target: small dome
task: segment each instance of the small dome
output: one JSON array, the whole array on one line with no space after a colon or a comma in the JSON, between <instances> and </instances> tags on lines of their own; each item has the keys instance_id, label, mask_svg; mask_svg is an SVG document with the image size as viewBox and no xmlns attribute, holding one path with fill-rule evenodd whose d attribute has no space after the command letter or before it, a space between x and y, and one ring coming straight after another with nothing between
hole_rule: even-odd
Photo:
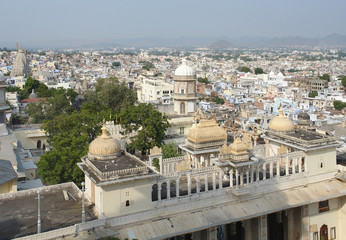
<instances>
[{"instance_id":1,"label":"small dome","mask_svg":"<svg viewBox=\"0 0 346 240\"><path fill-rule=\"evenodd\" d=\"M242 154L247 153L247 147L239 137L235 139L235 140L230 146L231 153L236 154Z\"/></svg>"},{"instance_id":2,"label":"small dome","mask_svg":"<svg viewBox=\"0 0 346 240\"><path fill-rule=\"evenodd\" d=\"M226 141L227 139L227 135L226 131L219 126L214 119L210 119L212 120L201 120L195 127L191 128L187 136L188 141L195 143L203 143L219 141Z\"/></svg>"},{"instance_id":3,"label":"small dome","mask_svg":"<svg viewBox=\"0 0 346 240\"><path fill-rule=\"evenodd\" d=\"M294 125L292 121L285 116L283 115L283 111L280 107L279 111L280 115L272 119L269 123L269 129L275 131L283 132L292 131L294 130Z\"/></svg>"},{"instance_id":4,"label":"small dome","mask_svg":"<svg viewBox=\"0 0 346 240\"><path fill-rule=\"evenodd\" d=\"M32 89L32 93L29 95L29 99L33 99L38 98L40 97L34 92L34 89Z\"/></svg>"},{"instance_id":5,"label":"small dome","mask_svg":"<svg viewBox=\"0 0 346 240\"><path fill-rule=\"evenodd\" d=\"M186 64L186 59L183 59L182 61L182 65L179 66L175 71L175 75L178 76L194 76L195 74L194 70Z\"/></svg>"},{"instance_id":6,"label":"small dome","mask_svg":"<svg viewBox=\"0 0 346 240\"><path fill-rule=\"evenodd\" d=\"M107 134L107 130L105 126L105 124L102 128L102 135L97 137L97 138L90 143L89 148L89 154L96 155L111 155L119 152L121 148L119 143L118 141Z\"/></svg>"}]
</instances>

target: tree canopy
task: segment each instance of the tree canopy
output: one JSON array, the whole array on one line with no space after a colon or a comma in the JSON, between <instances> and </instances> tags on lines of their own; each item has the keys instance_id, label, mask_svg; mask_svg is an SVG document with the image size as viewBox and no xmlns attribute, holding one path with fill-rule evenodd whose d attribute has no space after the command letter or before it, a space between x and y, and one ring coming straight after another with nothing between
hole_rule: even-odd
<instances>
[{"instance_id":1,"label":"tree canopy","mask_svg":"<svg viewBox=\"0 0 346 240\"><path fill-rule=\"evenodd\" d=\"M311 98L316 98L314 97L318 96L318 92L316 91L311 91L313 92L309 92L308 96Z\"/></svg>"},{"instance_id":2,"label":"tree canopy","mask_svg":"<svg viewBox=\"0 0 346 240\"><path fill-rule=\"evenodd\" d=\"M201 83L209 84L211 82L207 79L209 78L203 77L199 77L198 76L197 81Z\"/></svg>"},{"instance_id":3,"label":"tree canopy","mask_svg":"<svg viewBox=\"0 0 346 240\"><path fill-rule=\"evenodd\" d=\"M330 75L326 73L321 76L319 76L320 79L329 81L330 79Z\"/></svg>"},{"instance_id":4,"label":"tree canopy","mask_svg":"<svg viewBox=\"0 0 346 240\"><path fill-rule=\"evenodd\" d=\"M256 67L254 71L256 75L259 74L263 74L264 73L263 69L258 67L257 69Z\"/></svg>"},{"instance_id":5,"label":"tree canopy","mask_svg":"<svg viewBox=\"0 0 346 240\"><path fill-rule=\"evenodd\" d=\"M131 138L131 142L128 147L133 150L133 149L137 149L142 151L142 153L146 153L155 146L161 147L163 143L165 132L169 126L167 116L156 110L152 104L139 103L137 106L133 105L123 109L120 113L121 123L122 127L124 127L125 131L124 133L127 134L137 132L135 136Z\"/></svg>"},{"instance_id":6,"label":"tree canopy","mask_svg":"<svg viewBox=\"0 0 346 240\"><path fill-rule=\"evenodd\" d=\"M241 66L243 67L239 67L237 70L241 72L247 73L248 72L252 72L250 68L245 66Z\"/></svg>"},{"instance_id":7,"label":"tree canopy","mask_svg":"<svg viewBox=\"0 0 346 240\"><path fill-rule=\"evenodd\" d=\"M346 88L346 76L340 76L341 82L344 88L345 86Z\"/></svg>"},{"instance_id":8,"label":"tree canopy","mask_svg":"<svg viewBox=\"0 0 346 240\"><path fill-rule=\"evenodd\" d=\"M64 95L67 100L67 94L59 94L47 100L50 104L43 104L43 112L48 112L50 116L57 115L50 119L46 118L41 126L49 135L48 142L51 149L41 156L41 160L38 164L38 171L44 183L53 184L72 181L79 185L83 178L83 174L77 165L82 156L86 155L89 143L100 134L102 119L117 115L121 120L121 124L124 128L126 133L137 132L138 134L132 138L129 147L131 149L137 149L146 152L155 146L159 147L163 144L163 140L165 132L168 127L167 117L158 111L150 104L142 104L134 105L136 101L136 96L135 91L130 89L124 84L119 82L115 79L99 79L94 89L96 90L87 92L85 96L85 101L79 111L75 110L58 112L59 109L66 109ZM50 106L45 109L45 105Z\"/></svg>"},{"instance_id":9,"label":"tree canopy","mask_svg":"<svg viewBox=\"0 0 346 240\"><path fill-rule=\"evenodd\" d=\"M177 150L177 146L173 143L169 143L169 144L162 145L162 158L164 159L168 158L181 156L181 154L179 154Z\"/></svg>"},{"instance_id":10,"label":"tree canopy","mask_svg":"<svg viewBox=\"0 0 346 240\"><path fill-rule=\"evenodd\" d=\"M338 110L341 110L346 107L346 103L341 101L336 100L336 101L333 102L334 108Z\"/></svg>"}]
</instances>

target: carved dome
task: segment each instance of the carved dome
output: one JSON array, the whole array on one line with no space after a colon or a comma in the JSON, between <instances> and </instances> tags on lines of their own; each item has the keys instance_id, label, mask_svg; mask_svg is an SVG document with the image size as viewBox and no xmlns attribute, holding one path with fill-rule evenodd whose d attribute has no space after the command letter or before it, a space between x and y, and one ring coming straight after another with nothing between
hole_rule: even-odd
<instances>
[{"instance_id":1,"label":"carved dome","mask_svg":"<svg viewBox=\"0 0 346 240\"><path fill-rule=\"evenodd\" d=\"M179 66L175 71L175 75L178 76L194 76L195 74L194 70L186 64L186 59L183 59L182 61L182 65Z\"/></svg>"},{"instance_id":2,"label":"carved dome","mask_svg":"<svg viewBox=\"0 0 346 240\"><path fill-rule=\"evenodd\" d=\"M234 142L229 146L231 147L229 147L232 154L242 154L247 153L247 149L248 149L247 147L239 137L237 138L236 138Z\"/></svg>"},{"instance_id":3,"label":"carved dome","mask_svg":"<svg viewBox=\"0 0 346 240\"><path fill-rule=\"evenodd\" d=\"M227 139L227 135L226 131L219 126L214 119L208 120L206 120L202 119L199 123L192 128L190 130L187 136L187 140L194 143L203 143L219 141L226 141Z\"/></svg>"},{"instance_id":4,"label":"carved dome","mask_svg":"<svg viewBox=\"0 0 346 240\"><path fill-rule=\"evenodd\" d=\"M121 148L119 143L118 141L107 134L107 130L105 126L105 124L102 128L102 135L97 137L97 138L90 143L89 148L89 154L96 155L111 155L119 152Z\"/></svg>"},{"instance_id":5,"label":"carved dome","mask_svg":"<svg viewBox=\"0 0 346 240\"><path fill-rule=\"evenodd\" d=\"M280 107L279 111L280 115L272 119L269 123L269 129L273 131L283 132L292 131L294 130L294 125L292 121L285 116L283 115L283 111Z\"/></svg>"}]
</instances>

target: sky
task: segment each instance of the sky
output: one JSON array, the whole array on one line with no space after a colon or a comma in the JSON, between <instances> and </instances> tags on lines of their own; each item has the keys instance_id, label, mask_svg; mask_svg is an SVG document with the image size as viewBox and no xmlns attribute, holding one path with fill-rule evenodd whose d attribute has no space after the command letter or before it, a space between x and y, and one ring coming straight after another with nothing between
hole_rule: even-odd
<instances>
[{"instance_id":1,"label":"sky","mask_svg":"<svg viewBox=\"0 0 346 240\"><path fill-rule=\"evenodd\" d=\"M61 0L57 1L47 0L0 0L1 11L0 18L2 22L0 30L0 42L48 41L54 39L95 39L117 39L157 37L166 38L193 37L220 37L225 36L230 38L247 36L276 37L294 36L311 37L322 37L334 33L346 35L346 0L340 0L213 0L92 0Z\"/></svg>"}]
</instances>

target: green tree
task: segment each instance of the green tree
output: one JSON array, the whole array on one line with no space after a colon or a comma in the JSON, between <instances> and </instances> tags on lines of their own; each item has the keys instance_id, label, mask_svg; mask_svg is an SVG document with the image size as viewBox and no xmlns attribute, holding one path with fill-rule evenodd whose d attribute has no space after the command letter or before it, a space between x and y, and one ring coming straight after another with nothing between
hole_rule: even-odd
<instances>
[{"instance_id":1,"label":"green tree","mask_svg":"<svg viewBox=\"0 0 346 240\"><path fill-rule=\"evenodd\" d=\"M262 68L255 68L254 73L255 71L256 76L258 74L263 74L264 72Z\"/></svg>"},{"instance_id":2,"label":"green tree","mask_svg":"<svg viewBox=\"0 0 346 240\"><path fill-rule=\"evenodd\" d=\"M40 123L44 120L51 120L58 116L62 114L68 114L72 113L75 109L73 105L74 100L77 95L78 94L71 89L68 90L61 88L52 91L53 96L45 99L47 100L43 100L36 103L30 103L28 106L27 111L31 119L31 123Z\"/></svg>"},{"instance_id":3,"label":"green tree","mask_svg":"<svg viewBox=\"0 0 346 240\"><path fill-rule=\"evenodd\" d=\"M321 76L319 76L320 79L329 81L330 79L330 75L326 73Z\"/></svg>"},{"instance_id":4,"label":"green tree","mask_svg":"<svg viewBox=\"0 0 346 240\"><path fill-rule=\"evenodd\" d=\"M198 76L197 81L203 83L208 84L211 82L207 79L209 78L203 77L199 77Z\"/></svg>"},{"instance_id":5,"label":"green tree","mask_svg":"<svg viewBox=\"0 0 346 240\"><path fill-rule=\"evenodd\" d=\"M336 101L333 102L334 108L338 110L341 110L346 107L346 103L341 101L336 100Z\"/></svg>"},{"instance_id":6,"label":"green tree","mask_svg":"<svg viewBox=\"0 0 346 240\"><path fill-rule=\"evenodd\" d=\"M213 98L213 101L218 104L224 104L224 99L219 97L218 95L217 97Z\"/></svg>"},{"instance_id":7,"label":"green tree","mask_svg":"<svg viewBox=\"0 0 346 240\"><path fill-rule=\"evenodd\" d=\"M134 132L138 133L133 137L131 137L131 142L128 147L133 150L134 149L141 150L143 154L146 153L155 146L161 147L163 143L165 132L169 126L167 116L163 114L154 108L152 104L139 103L137 106L133 105L123 109L120 113L122 127L124 127L126 134Z\"/></svg>"},{"instance_id":8,"label":"green tree","mask_svg":"<svg viewBox=\"0 0 346 240\"><path fill-rule=\"evenodd\" d=\"M340 78L343 86L346 88L346 76L341 76Z\"/></svg>"},{"instance_id":9,"label":"green tree","mask_svg":"<svg viewBox=\"0 0 346 240\"><path fill-rule=\"evenodd\" d=\"M83 108L88 110L93 113L96 114L103 111L107 111L113 115L119 113L121 109L132 105L137 101L137 96L135 90L129 89L125 83L120 83L117 79L113 78L106 79L100 78L98 80L94 90L91 90L85 94L85 103L83 103Z\"/></svg>"},{"instance_id":10,"label":"green tree","mask_svg":"<svg viewBox=\"0 0 346 240\"><path fill-rule=\"evenodd\" d=\"M249 67L243 66L241 68L240 66L237 70L241 72L248 73L246 72L251 72L251 69Z\"/></svg>"},{"instance_id":11,"label":"green tree","mask_svg":"<svg viewBox=\"0 0 346 240\"><path fill-rule=\"evenodd\" d=\"M41 177L44 183L55 184L72 181L79 185L84 180L83 172L78 168L77 163L81 161L81 157L87 154L89 144L96 136L100 134L101 122L102 116L95 116L86 111L82 111L80 112L75 112L69 115L65 114L60 115L49 121L44 121L41 127L49 134L48 142L50 143L51 150L42 155L40 160L38 163L38 173Z\"/></svg>"},{"instance_id":12,"label":"green tree","mask_svg":"<svg viewBox=\"0 0 346 240\"><path fill-rule=\"evenodd\" d=\"M155 170L160 171L160 166L159 159L158 158L154 158L152 162L152 165L157 169Z\"/></svg>"},{"instance_id":13,"label":"green tree","mask_svg":"<svg viewBox=\"0 0 346 240\"><path fill-rule=\"evenodd\" d=\"M119 62L113 62L112 65L114 68L122 66L121 65L121 63Z\"/></svg>"},{"instance_id":14,"label":"green tree","mask_svg":"<svg viewBox=\"0 0 346 240\"><path fill-rule=\"evenodd\" d=\"M318 92L316 91L311 91L313 92L309 92L308 96L311 98L316 98L314 97L318 96Z\"/></svg>"},{"instance_id":15,"label":"green tree","mask_svg":"<svg viewBox=\"0 0 346 240\"><path fill-rule=\"evenodd\" d=\"M182 155L180 154L179 154L177 150L177 146L173 143L168 143L170 144L166 144L162 145L162 155L163 159L174 157L177 157Z\"/></svg>"},{"instance_id":16,"label":"green tree","mask_svg":"<svg viewBox=\"0 0 346 240\"><path fill-rule=\"evenodd\" d=\"M154 64L150 62L145 61L143 62L144 64L142 67L142 69L144 69L148 71L152 68L155 68Z\"/></svg>"}]
</instances>

